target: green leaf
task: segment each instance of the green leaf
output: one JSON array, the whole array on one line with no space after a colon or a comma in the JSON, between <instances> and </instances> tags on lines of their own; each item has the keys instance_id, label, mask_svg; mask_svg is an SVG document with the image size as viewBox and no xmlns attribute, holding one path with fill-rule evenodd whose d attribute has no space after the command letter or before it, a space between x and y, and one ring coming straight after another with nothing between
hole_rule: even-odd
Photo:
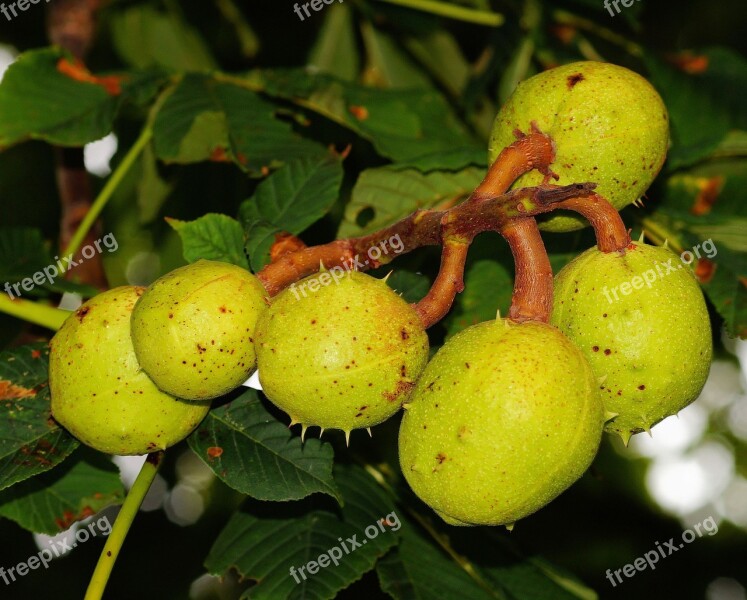
<instances>
[{"instance_id":1,"label":"green leaf","mask_svg":"<svg viewBox=\"0 0 747 600\"><path fill-rule=\"evenodd\" d=\"M747 111L742 100L747 92L747 61L728 50L715 48L705 51L700 55L706 66L702 72L688 74L649 56L646 57L646 63L651 75L652 82L662 96L670 114L673 145L668 155L668 168L675 169L693 164L711 155L732 128L747 128Z\"/></svg>"},{"instance_id":2,"label":"green leaf","mask_svg":"<svg viewBox=\"0 0 747 600\"><path fill-rule=\"evenodd\" d=\"M255 71L245 79L245 85L273 96L293 102L350 129L371 142L380 154L395 161L406 162L424 155L433 154L464 146L474 146L476 142L459 122L441 94L435 91L419 89L395 90L383 90L347 83L325 75L311 75L301 70L271 71ZM464 167L463 162L443 162L438 168L453 169Z\"/></svg>"},{"instance_id":3,"label":"green leaf","mask_svg":"<svg viewBox=\"0 0 747 600\"><path fill-rule=\"evenodd\" d=\"M0 149L30 139L41 139L53 144L65 146L80 146L104 137L111 132L114 118L123 99L130 99L134 102L143 102L153 94L162 80L162 75L151 73L135 73L120 81L121 93L113 95L102 85L92 82L76 80L57 69L58 61L65 56L60 50L52 48L30 51L23 54L9 67L0 84Z\"/></svg>"},{"instance_id":4,"label":"green leaf","mask_svg":"<svg viewBox=\"0 0 747 600\"><path fill-rule=\"evenodd\" d=\"M110 132L118 102L117 97L111 95L100 85L79 82L58 71L57 63L64 55L57 49L42 49L24 53L7 70L0 85L0 147L6 147L28 138L41 139L60 145L81 145L103 137Z\"/></svg>"},{"instance_id":5,"label":"green leaf","mask_svg":"<svg viewBox=\"0 0 747 600\"><path fill-rule=\"evenodd\" d=\"M481 322L495 319L499 309L502 317L507 317L511 301L513 286L512 276L501 263L491 260L479 260L470 264L465 275L465 290L457 296L454 307L445 321L449 337L468 327Z\"/></svg>"},{"instance_id":6,"label":"green leaf","mask_svg":"<svg viewBox=\"0 0 747 600\"><path fill-rule=\"evenodd\" d=\"M209 213L195 220L187 222L174 219L166 219L172 228L178 233L182 241L184 259L191 263L201 259L221 261L237 265L249 269L248 262L244 253L244 235L240 222L225 215L214 213Z\"/></svg>"},{"instance_id":7,"label":"green leaf","mask_svg":"<svg viewBox=\"0 0 747 600\"><path fill-rule=\"evenodd\" d=\"M292 234L299 234L326 214L337 200L344 175L340 158L332 154L319 158L305 158L290 161L259 184L253 197L243 202L239 210L240 219L246 227L258 221L270 223L282 230Z\"/></svg>"},{"instance_id":8,"label":"green leaf","mask_svg":"<svg viewBox=\"0 0 747 600\"><path fill-rule=\"evenodd\" d=\"M46 344L35 344L0 353L0 491L24 480L50 470L64 461L78 446L78 442L52 420L50 412L50 396L48 384L48 363L49 349Z\"/></svg>"},{"instance_id":9,"label":"green leaf","mask_svg":"<svg viewBox=\"0 0 747 600\"><path fill-rule=\"evenodd\" d=\"M461 96L472 74L471 65L464 55L454 35L447 31L429 28L424 34L404 38L403 42L406 47L428 71L430 75L454 97Z\"/></svg>"},{"instance_id":10,"label":"green leaf","mask_svg":"<svg viewBox=\"0 0 747 600\"><path fill-rule=\"evenodd\" d=\"M340 158L330 154L319 158L304 158L290 161L258 185L254 195L242 203L239 212L240 219L243 224L247 241L246 248L251 260L252 267L256 272L269 262L269 253L276 234L282 231L296 235L324 216L337 200L344 173Z\"/></svg>"},{"instance_id":11,"label":"green leaf","mask_svg":"<svg viewBox=\"0 0 747 600\"><path fill-rule=\"evenodd\" d=\"M27 530L39 533L54 534L67 529L75 522L92 516L108 506L122 502L125 494L118 470L106 456L82 448L73 458L54 471L20 483L0 493L0 515L11 519Z\"/></svg>"},{"instance_id":12,"label":"green leaf","mask_svg":"<svg viewBox=\"0 0 747 600\"><path fill-rule=\"evenodd\" d=\"M405 162L399 162L389 166L393 169L401 169L412 168L426 173L439 170L444 169L444 165L450 165L455 169L462 169L471 166L477 166L482 168L483 175L487 169L487 155L483 146L463 146L448 150L440 151L430 154L426 154Z\"/></svg>"},{"instance_id":13,"label":"green leaf","mask_svg":"<svg viewBox=\"0 0 747 600\"><path fill-rule=\"evenodd\" d=\"M97 294L98 290L92 286L79 284L62 278L58 266L60 257L52 257L39 230L28 228L0 228L0 285L8 284L5 290L9 295L20 296L47 297L50 291L77 293L87 298ZM30 291L17 284L28 278L32 280ZM43 275L36 275L37 279L33 280L34 275L39 273ZM45 268L49 278L44 272Z\"/></svg>"},{"instance_id":14,"label":"green leaf","mask_svg":"<svg viewBox=\"0 0 747 600\"><path fill-rule=\"evenodd\" d=\"M257 272L270 262L270 250L276 239L276 234L280 233L283 231L274 225L265 221L255 221L245 224L245 234L246 240L245 249L250 258L251 266L253 271Z\"/></svg>"},{"instance_id":15,"label":"green leaf","mask_svg":"<svg viewBox=\"0 0 747 600\"><path fill-rule=\"evenodd\" d=\"M667 180L665 191L656 211L642 221L644 229L654 235L658 244L669 239L670 246L679 252L688 251L693 252L695 273L701 278L704 291L726 323L727 328L732 336L747 337L747 235L747 219L744 215L744 207L747 203L747 160L733 160L707 163L686 172L677 173Z\"/></svg>"},{"instance_id":16,"label":"green leaf","mask_svg":"<svg viewBox=\"0 0 747 600\"><path fill-rule=\"evenodd\" d=\"M473 600L506 600L506 596L497 590L491 593L481 586L462 568L430 539L425 537L418 528L406 522L400 533L401 543L378 562L376 569L382 589L396 600L416 600L432 598L443 600L459 600L466 598Z\"/></svg>"},{"instance_id":17,"label":"green leaf","mask_svg":"<svg viewBox=\"0 0 747 600\"><path fill-rule=\"evenodd\" d=\"M261 500L297 500L316 492L327 494L339 500L340 494L332 477L333 450L330 444L312 438L304 442L270 414L263 405L256 391L249 389L229 404L213 410L189 439L190 447L226 484L242 493Z\"/></svg>"},{"instance_id":18,"label":"green leaf","mask_svg":"<svg viewBox=\"0 0 747 600\"><path fill-rule=\"evenodd\" d=\"M453 550L469 568L483 590L491 590L495 597L507 600L597 600L597 594L571 575L537 556L526 556L517 549L506 533L495 528L464 529L449 527L447 542ZM438 524L438 529L442 536L445 525ZM444 600L450 600L449 596L443 596ZM456 599L465 596L451 596Z\"/></svg>"},{"instance_id":19,"label":"green leaf","mask_svg":"<svg viewBox=\"0 0 747 600\"><path fill-rule=\"evenodd\" d=\"M398 221L418 209L429 208L443 209L453 206L471 193L484 177L484 170L476 168L469 168L455 173L438 171L426 174L413 169L401 170L393 166L365 170L360 176L353 190L351 201L346 208L345 216L338 233L338 237L349 237L361 235L375 231Z\"/></svg>"},{"instance_id":20,"label":"green leaf","mask_svg":"<svg viewBox=\"0 0 747 600\"><path fill-rule=\"evenodd\" d=\"M257 174L270 167L279 165L293 158L324 154L323 146L294 134L290 125L275 118L276 107L261 98L254 92L224 80L205 75L187 74L169 93L157 114L153 127L155 151L158 157L166 162L185 163L230 159L247 172Z\"/></svg>"},{"instance_id":21,"label":"green leaf","mask_svg":"<svg viewBox=\"0 0 747 600\"><path fill-rule=\"evenodd\" d=\"M8 228L2 227L0 231L0 281L17 282L27 277L49 265L51 258L45 246L42 234L38 229L26 228Z\"/></svg>"},{"instance_id":22,"label":"green leaf","mask_svg":"<svg viewBox=\"0 0 747 600\"><path fill-rule=\"evenodd\" d=\"M430 281L426 276L410 272L400 269L394 269L387 281L387 285L403 297L403 299L409 303L415 303L421 300L428 292L430 288Z\"/></svg>"},{"instance_id":23,"label":"green leaf","mask_svg":"<svg viewBox=\"0 0 747 600\"><path fill-rule=\"evenodd\" d=\"M318 496L301 502L281 505L247 502L233 516L214 544L206 561L206 567L212 574L223 575L235 568L241 576L258 582L243 598L250 597L254 600L298 599L315 600L330 599L374 567L375 561L397 542L395 531L401 524L391 501L371 476L359 467L336 467L335 476L345 501L343 509L321 505ZM337 565L330 563L314 574L307 571L309 561L316 561L329 551L339 556ZM291 568L295 569L297 584L291 572ZM388 517L388 526L380 521ZM354 537L358 547L348 540Z\"/></svg>"},{"instance_id":24,"label":"green leaf","mask_svg":"<svg viewBox=\"0 0 747 600\"><path fill-rule=\"evenodd\" d=\"M367 63L361 79L369 86L383 88L410 88L414 87L427 88L432 86L429 79L398 46L395 38L374 27L369 21L363 21L361 25L361 33L367 56Z\"/></svg>"},{"instance_id":25,"label":"green leaf","mask_svg":"<svg viewBox=\"0 0 747 600\"><path fill-rule=\"evenodd\" d=\"M174 188L174 184L161 177L158 168L158 164L152 144L147 144L143 151L140 162L140 172L136 186L137 200L139 211L139 219L142 224L147 224L156 219L161 208Z\"/></svg>"},{"instance_id":26,"label":"green leaf","mask_svg":"<svg viewBox=\"0 0 747 600\"><path fill-rule=\"evenodd\" d=\"M178 71L213 69L217 66L208 48L196 30L175 15L160 12L148 5L136 5L113 13L110 18L111 36L116 51L127 63L138 68L143 68L155 65Z\"/></svg>"},{"instance_id":27,"label":"green leaf","mask_svg":"<svg viewBox=\"0 0 747 600\"><path fill-rule=\"evenodd\" d=\"M357 44L355 25L352 10L349 5L341 4L334 9L326 12L324 21L316 37L316 41L310 52L307 63L309 68L316 72L327 73L348 81L353 81L357 78L360 67L360 59Z\"/></svg>"}]
</instances>

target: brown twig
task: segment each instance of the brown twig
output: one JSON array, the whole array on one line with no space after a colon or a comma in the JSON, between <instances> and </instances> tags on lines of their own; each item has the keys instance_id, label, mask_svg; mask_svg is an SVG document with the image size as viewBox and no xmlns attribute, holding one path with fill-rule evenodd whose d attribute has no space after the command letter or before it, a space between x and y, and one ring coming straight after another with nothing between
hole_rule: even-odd
<instances>
[{"instance_id":1,"label":"brown twig","mask_svg":"<svg viewBox=\"0 0 747 600\"><path fill-rule=\"evenodd\" d=\"M458 265L456 259L465 255L465 249L456 249L456 242L468 246L476 235L485 231L499 231L510 221L548 212L554 204L572 198L579 198L593 194L595 184L576 184L569 186L545 185L520 189L492 198L485 198L479 203L464 203L446 211L421 210L390 226L367 236L334 241L324 245L309 247L283 256L260 271L258 275L271 297L299 279L317 272L321 263L327 268L353 263L360 270L371 269L392 259L387 255L367 265L358 261L356 257L366 255L369 249L396 235L400 237L403 247L399 255L424 246L444 244L447 237L455 246L445 255L435 287L427 297L427 302L432 308L423 309L423 314L428 315L424 323L432 324L430 316L451 305L459 287L448 281L460 281L464 264Z\"/></svg>"},{"instance_id":2,"label":"brown twig","mask_svg":"<svg viewBox=\"0 0 747 600\"><path fill-rule=\"evenodd\" d=\"M542 133L533 121L531 134L526 135L517 130L515 134L518 140L507 147L501 152L488 171L485 178L472 194L469 201L474 202L480 202L504 193L519 176L533 169L537 169L546 176L546 182L552 177L558 178L550 171L550 166L555 158L555 147L552 138Z\"/></svg>"},{"instance_id":3,"label":"brown twig","mask_svg":"<svg viewBox=\"0 0 747 600\"><path fill-rule=\"evenodd\" d=\"M62 209L60 229L60 246L65 249L93 202L93 192L89 175L85 169L82 148L55 148L56 176ZM100 4L99 0L57 0L48 6L47 21L47 31L50 42L68 51L77 59L82 61L92 44L95 31L96 13ZM80 261L73 274L77 279L100 289L106 289L107 283L100 254L96 253L92 258ZM100 234L100 227L95 227L89 232L85 240L85 245L94 242ZM76 260L80 258L79 251ZM69 270L66 277L71 275Z\"/></svg>"},{"instance_id":4,"label":"brown twig","mask_svg":"<svg viewBox=\"0 0 747 600\"><path fill-rule=\"evenodd\" d=\"M299 279L318 271L321 265L327 268L352 264L358 271L374 268L394 258L385 254L377 261L359 261L358 257L367 254L371 248L397 235L402 242L401 254L429 245L443 245L440 270L429 292L415 307L425 327L429 327L445 316L458 293L464 289L463 276L468 249L475 236L484 231L499 231L509 243L516 263L515 285L509 318L518 322L533 320L547 322L552 308L553 278L551 266L534 217L558 208L576 211L587 217L596 231L600 251L623 251L629 242L628 234L616 210L603 198L593 192L597 185L589 183L558 186L547 183L555 174L549 169L555 155L554 142L533 124L531 134L516 133L518 140L503 150L491 166L485 178L464 203L443 211L419 210L393 225L371 234L289 252L275 252L271 263L257 274L271 297ZM506 192L517 177L532 169L537 169L545 175L542 185Z\"/></svg>"},{"instance_id":5,"label":"brown twig","mask_svg":"<svg viewBox=\"0 0 747 600\"><path fill-rule=\"evenodd\" d=\"M511 248L515 263L515 273L514 288L509 315L511 321L522 322L529 320L548 322L552 310L553 290L553 274L550 262L534 217L529 218L513 219L501 228L501 233Z\"/></svg>"},{"instance_id":6,"label":"brown twig","mask_svg":"<svg viewBox=\"0 0 747 600\"><path fill-rule=\"evenodd\" d=\"M464 288L463 276L469 244L459 241L446 241L443 247L440 270L429 292L415 307L425 328L427 328L441 320L449 312L457 293L461 292Z\"/></svg>"},{"instance_id":7,"label":"brown twig","mask_svg":"<svg viewBox=\"0 0 747 600\"><path fill-rule=\"evenodd\" d=\"M572 198L559 202L555 207L559 209L571 210L580 214L588 220L594 229L599 250L604 253L615 252L624 252L631 240L628 231L617 210L604 198L596 193L582 198Z\"/></svg>"}]
</instances>

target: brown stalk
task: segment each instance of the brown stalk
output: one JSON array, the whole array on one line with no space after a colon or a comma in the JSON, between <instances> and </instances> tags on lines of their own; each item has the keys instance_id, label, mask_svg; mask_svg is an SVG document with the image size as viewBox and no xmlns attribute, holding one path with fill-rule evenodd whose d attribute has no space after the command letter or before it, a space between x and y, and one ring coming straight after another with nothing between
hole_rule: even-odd
<instances>
[{"instance_id":1,"label":"brown stalk","mask_svg":"<svg viewBox=\"0 0 747 600\"><path fill-rule=\"evenodd\" d=\"M60 248L66 248L78 227L90 208L94 196L89 175L85 169L82 148L59 148L55 149L56 167L56 178L60 197L62 212L60 227ZM92 44L96 26L96 13L100 4L99 0L56 0L48 5L47 20L47 32L50 43L57 45L71 53L77 59L83 61ZM107 289L107 284L100 253L95 253L92 258L80 261L74 272L75 278L100 289ZM100 225L96 225L86 236L83 246L95 241L100 236ZM79 250L74 259L78 261L81 257ZM65 276L69 278L73 273L68 271Z\"/></svg>"}]
</instances>

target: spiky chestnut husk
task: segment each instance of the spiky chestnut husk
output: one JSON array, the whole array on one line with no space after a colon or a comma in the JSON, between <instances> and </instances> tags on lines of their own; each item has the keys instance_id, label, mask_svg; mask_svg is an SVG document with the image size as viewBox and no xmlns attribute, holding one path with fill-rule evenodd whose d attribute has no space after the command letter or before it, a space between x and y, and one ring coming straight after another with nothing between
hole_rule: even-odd
<instances>
[{"instance_id":1,"label":"spiky chestnut husk","mask_svg":"<svg viewBox=\"0 0 747 600\"><path fill-rule=\"evenodd\" d=\"M556 149L556 159L550 168L561 177L556 183L562 185L592 181L598 184L597 192L605 197L618 209L636 201L652 182L664 162L668 144L668 113L658 93L643 77L623 67L606 63L587 61L573 63L545 71L521 83L500 110L494 122L489 148L489 159L491 164L501 151L515 140L515 131L529 132L534 121L541 131L553 139ZM541 228L550 231L569 231L587 226L578 216L554 215L541 222ZM513 188L539 185L544 177L535 170L518 178Z\"/></svg>"},{"instance_id":2,"label":"spiky chestnut husk","mask_svg":"<svg viewBox=\"0 0 747 600\"><path fill-rule=\"evenodd\" d=\"M257 363L253 339L257 318L267 307L265 289L257 278L243 268L223 262L200 260L166 274L148 287L136 305L132 315L132 338L137 357L143 369L164 392L190 400L212 399L227 393L245 382Z\"/></svg>"},{"instance_id":3,"label":"spiky chestnut husk","mask_svg":"<svg viewBox=\"0 0 747 600\"><path fill-rule=\"evenodd\" d=\"M583 354L554 327L533 321L519 325L500 319L469 327L447 341L427 366L404 413L399 436L400 463L404 476L416 494L451 525L508 525L537 511L564 491L584 473L597 453L605 418L595 379Z\"/></svg>"},{"instance_id":4,"label":"spiky chestnut husk","mask_svg":"<svg viewBox=\"0 0 747 600\"><path fill-rule=\"evenodd\" d=\"M258 322L256 334L259 379L268 398L304 428L311 426L340 429L346 431L373 426L391 417L408 397L427 361L429 348L427 335L415 310L387 286L386 282L358 272L337 275L336 281L330 273L323 272L301 281L279 294Z\"/></svg>"},{"instance_id":5,"label":"spiky chestnut husk","mask_svg":"<svg viewBox=\"0 0 747 600\"><path fill-rule=\"evenodd\" d=\"M51 341L49 377L52 415L62 426L83 443L105 453L121 455L140 455L168 448L185 438L202 421L209 409L209 403L187 402L162 392L140 368L133 349L130 334L130 316L144 288L125 286L110 290L94 297L69 316Z\"/></svg>"},{"instance_id":6,"label":"spiky chestnut husk","mask_svg":"<svg viewBox=\"0 0 747 600\"><path fill-rule=\"evenodd\" d=\"M606 424L607 431L619 434L626 444L632 434L646 430L663 419L676 413L697 398L707 378L712 357L712 342L709 318L701 290L690 269L670 249L632 242L625 253L602 253L596 248L587 250L562 269L555 278L555 299L551 322L560 328L583 352L601 383L602 397L606 410L618 415Z\"/></svg>"}]
</instances>

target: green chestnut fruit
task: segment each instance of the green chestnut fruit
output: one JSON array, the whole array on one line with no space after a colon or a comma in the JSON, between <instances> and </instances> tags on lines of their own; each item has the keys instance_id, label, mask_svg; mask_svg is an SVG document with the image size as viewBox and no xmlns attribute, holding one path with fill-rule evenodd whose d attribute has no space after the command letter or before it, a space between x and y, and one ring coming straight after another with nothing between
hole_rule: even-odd
<instances>
[{"instance_id":1,"label":"green chestnut fruit","mask_svg":"<svg viewBox=\"0 0 747 600\"><path fill-rule=\"evenodd\" d=\"M499 319L469 327L448 340L426 367L404 412L399 435L400 466L413 491L450 525L508 525L535 512L562 493L586 471L596 454L603 430L604 413L593 371L579 350L557 328L538 322L515 323Z\"/></svg>"},{"instance_id":2,"label":"green chestnut fruit","mask_svg":"<svg viewBox=\"0 0 747 600\"><path fill-rule=\"evenodd\" d=\"M626 444L632 434L646 430L663 419L676 413L697 398L706 381L712 357L712 341L709 317L700 287L690 269L670 249L632 242L624 253L602 253L596 247L587 250L564 267L555 277L555 299L551 322L567 335L584 353L600 382L605 410L618 415L606 424L607 431L619 434Z\"/></svg>"},{"instance_id":3,"label":"green chestnut fruit","mask_svg":"<svg viewBox=\"0 0 747 600\"><path fill-rule=\"evenodd\" d=\"M411 392L428 359L429 350L428 337L415 310L381 280L356 272L345 273L338 267L302 280L279 294L258 322L256 336L259 378L264 392L273 403L290 415L293 423L302 423L304 430L309 426L340 429L346 432L379 424L398 411Z\"/></svg>"},{"instance_id":4,"label":"green chestnut fruit","mask_svg":"<svg viewBox=\"0 0 747 600\"><path fill-rule=\"evenodd\" d=\"M668 145L668 113L660 96L647 80L626 68L607 63L589 61L569 64L545 71L521 83L496 116L489 146L489 162L493 162L503 149L515 141L515 131L529 132L533 123L554 140L557 158L550 168L561 177L555 183L562 185L586 182L598 183L597 192L609 200L618 210L635 201L644 193L658 173L664 162ZM555 232L570 231L584 227L587 223L578 216L555 213L540 223L542 229ZM532 170L518 179L512 187L517 188L539 185L544 175Z\"/></svg>"},{"instance_id":5,"label":"green chestnut fruit","mask_svg":"<svg viewBox=\"0 0 747 600\"><path fill-rule=\"evenodd\" d=\"M137 357L143 369L164 392L190 400L212 399L227 393L246 381L256 364L253 335L258 317L266 308L266 292L260 281L252 274L241 267L217 261L200 260L166 274L148 287L136 305L132 315L132 339Z\"/></svg>"},{"instance_id":6,"label":"green chestnut fruit","mask_svg":"<svg viewBox=\"0 0 747 600\"><path fill-rule=\"evenodd\" d=\"M209 403L187 402L162 392L140 368L134 352L130 335L131 312L144 288L125 286L110 290L94 297L69 316L51 341L49 376L52 415L62 426L83 443L105 453L121 455L140 455L166 449L187 437L208 413Z\"/></svg>"}]
</instances>

